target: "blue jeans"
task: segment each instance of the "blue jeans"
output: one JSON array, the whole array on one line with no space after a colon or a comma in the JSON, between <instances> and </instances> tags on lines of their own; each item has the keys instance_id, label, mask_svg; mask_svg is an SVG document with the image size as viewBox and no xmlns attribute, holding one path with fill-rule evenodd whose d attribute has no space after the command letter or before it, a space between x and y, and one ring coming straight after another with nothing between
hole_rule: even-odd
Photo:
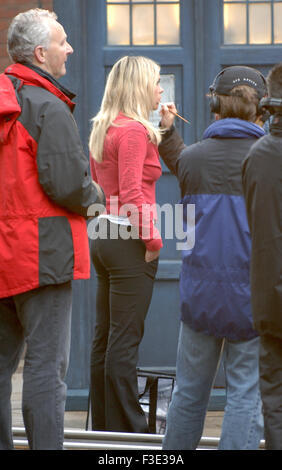
<instances>
[{"instance_id":1,"label":"blue jeans","mask_svg":"<svg viewBox=\"0 0 282 470\"><path fill-rule=\"evenodd\" d=\"M13 449L11 407L12 375L16 370L20 360L25 342L27 346L25 357L23 375L23 389L22 406L24 422L30 449L35 450L63 450L64 430L64 417L66 393L66 386L63 380L67 370L70 346L70 335L72 292L71 282L63 284L46 286L21 294L0 300L0 450L6 450Z\"/></svg>"},{"instance_id":2,"label":"blue jeans","mask_svg":"<svg viewBox=\"0 0 282 470\"><path fill-rule=\"evenodd\" d=\"M260 441L263 437L263 425L262 408L259 387L259 338L246 341L233 342L206 335L192 330L183 321L180 328L176 372L176 384L168 412L167 427L163 443L163 449L170 450L192 450L196 448L201 438L210 394L219 364L222 356L226 379L226 392L227 398L219 447L222 450L243 450L258 449Z\"/></svg>"}]
</instances>

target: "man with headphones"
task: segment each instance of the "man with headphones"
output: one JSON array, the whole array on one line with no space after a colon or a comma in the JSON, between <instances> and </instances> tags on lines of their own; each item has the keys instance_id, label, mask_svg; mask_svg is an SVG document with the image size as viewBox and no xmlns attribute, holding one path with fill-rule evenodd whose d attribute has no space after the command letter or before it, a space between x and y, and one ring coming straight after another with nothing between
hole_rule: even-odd
<instances>
[{"instance_id":1,"label":"man with headphones","mask_svg":"<svg viewBox=\"0 0 282 470\"><path fill-rule=\"evenodd\" d=\"M241 174L241 165L251 146L266 133L259 124L262 117L258 107L260 99L266 95L266 83L262 74L253 68L241 66L224 68L216 77L210 88L211 111L215 114L215 121L205 130L202 140L186 147L173 125L175 106L171 104L163 105L161 113L161 127L167 129L159 148L160 154L171 171L177 176L181 190L185 226L185 206L195 204L195 244L192 250L183 250L180 283L181 320L176 369L176 384L168 412L166 432L163 443L163 449L196 449L201 437L210 395L220 362L223 361L226 383L226 403L219 449L232 450L257 449L263 436L263 422L258 370L259 344L258 333L254 330L251 307L249 273L251 241L242 189Z\"/></svg>"},{"instance_id":2,"label":"man with headphones","mask_svg":"<svg viewBox=\"0 0 282 470\"><path fill-rule=\"evenodd\" d=\"M265 426L265 441L266 449L277 450L282 450L282 258L282 236L281 232L282 198L282 62L271 70L267 78L269 97L261 100L260 106L271 114L270 133L257 142L249 152L243 166L243 188L252 240L251 265L251 279L252 307L255 327L260 334L261 341L260 360L260 382L263 405Z\"/></svg>"}]
</instances>

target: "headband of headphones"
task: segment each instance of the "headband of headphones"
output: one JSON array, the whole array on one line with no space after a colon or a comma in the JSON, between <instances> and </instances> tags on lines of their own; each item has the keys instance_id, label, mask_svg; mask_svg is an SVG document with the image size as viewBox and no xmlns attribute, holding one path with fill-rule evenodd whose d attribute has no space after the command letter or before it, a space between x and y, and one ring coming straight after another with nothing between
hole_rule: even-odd
<instances>
[{"instance_id":1,"label":"headband of headphones","mask_svg":"<svg viewBox=\"0 0 282 470\"><path fill-rule=\"evenodd\" d=\"M267 88L266 81L263 75L258 71L250 67L244 66L232 66L224 69L216 76L213 83L210 87L210 92L215 93L221 95L230 95L231 90L236 86L245 85L249 86L253 88L257 91L258 97L260 99L264 97L267 93Z\"/></svg>"}]
</instances>

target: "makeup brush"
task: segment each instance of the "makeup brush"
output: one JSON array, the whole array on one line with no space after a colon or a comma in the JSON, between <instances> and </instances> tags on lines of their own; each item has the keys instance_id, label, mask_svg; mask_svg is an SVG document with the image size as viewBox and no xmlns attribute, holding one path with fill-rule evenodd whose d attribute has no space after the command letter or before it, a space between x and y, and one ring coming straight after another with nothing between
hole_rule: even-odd
<instances>
[{"instance_id":1,"label":"makeup brush","mask_svg":"<svg viewBox=\"0 0 282 470\"><path fill-rule=\"evenodd\" d=\"M170 112L171 113L181 119L185 122L189 124L191 124L190 121L187 120L177 113L172 111L173 110L169 110Z\"/></svg>"}]
</instances>

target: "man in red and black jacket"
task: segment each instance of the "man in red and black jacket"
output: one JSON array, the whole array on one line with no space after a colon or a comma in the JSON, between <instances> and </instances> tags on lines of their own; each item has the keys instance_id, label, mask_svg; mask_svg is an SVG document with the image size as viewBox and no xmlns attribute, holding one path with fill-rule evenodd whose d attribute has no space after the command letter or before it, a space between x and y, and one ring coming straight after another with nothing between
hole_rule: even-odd
<instances>
[{"instance_id":1,"label":"man in red and black jacket","mask_svg":"<svg viewBox=\"0 0 282 470\"><path fill-rule=\"evenodd\" d=\"M64 382L69 357L72 287L72 279L86 279L90 277L90 264L86 220L92 209L105 203L104 194L100 187L93 182L88 172L88 159L84 155L78 131L72 113L74 108L73 95L56 81L66 73L65 65L68 55L73 52L63 28L56 20L56 15L45 10L35 9L17 15L11 23L8 33L8 51L13 62L0 77L0 308L0 449L12 449L13 445L10 426L11 420L10 396L12 375L16 369L25 343L27 347L25 356L23 398L23 415L30 449L63 449L63 424L66 390Z\"/></svg>"}]
</instances>

